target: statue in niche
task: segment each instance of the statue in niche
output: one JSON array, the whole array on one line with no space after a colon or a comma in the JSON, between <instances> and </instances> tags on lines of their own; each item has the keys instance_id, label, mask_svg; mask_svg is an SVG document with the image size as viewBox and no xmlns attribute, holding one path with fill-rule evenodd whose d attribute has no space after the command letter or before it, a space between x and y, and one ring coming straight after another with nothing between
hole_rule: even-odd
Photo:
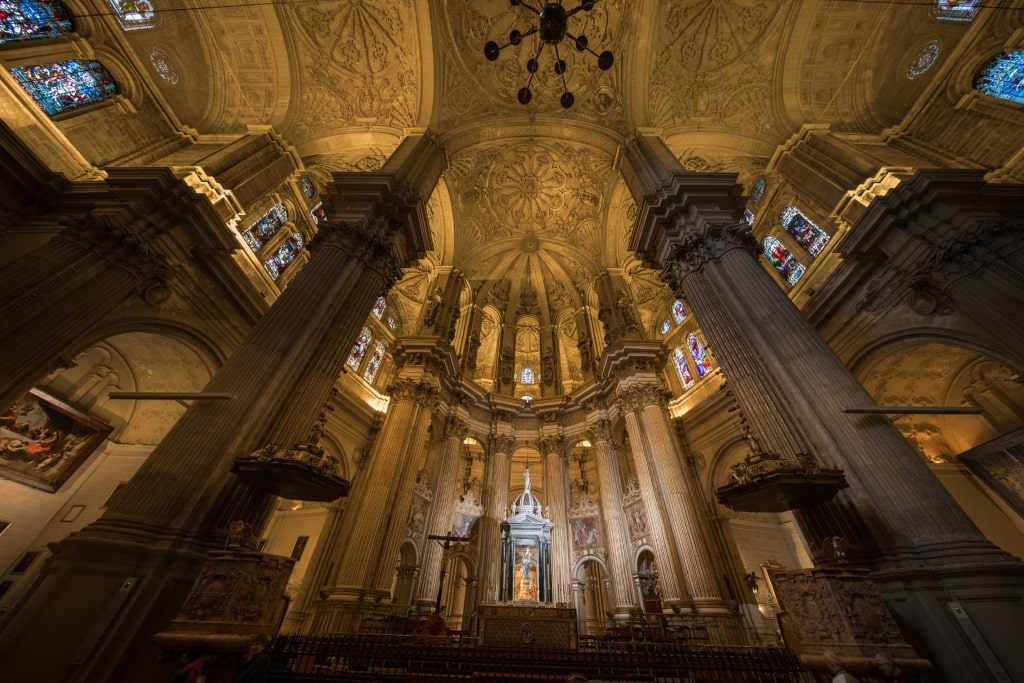
<instances>
[{"instance_id":1,"label":"statue in niche","mask_svg":"<svg viewBox=\"0 0 1024 683\"><path fill-rule=\"evenodd\" d=\"M624 326L632 328L635 324L634 316L632 311L631 302L629 297L625 290L620 289L618 295L618 306L623 320Z\"/></svg>"},{"instance_id":2,"label":"statue in niche","mask_svg":"<svg viewBox=\"0 0 1024 683\"><path fill-rule=\"evenodd\" d=\"M474 331L469 337L466 359L466 366L471 369L476 369L478 351L481 344L479 335Z\"/></svg>"},{"instance_id":3,"label":"statue in niche","mask_svg":"<svg viewBox=\"0 0 1024 683\"><path fill-rule=\"evenodd\" d=\"M431 326L435 323L440 306L442 302L442 293L440 288L436 288L427 301L426 310L424 318L424 326Z\"/></svg>"}]
</instances>

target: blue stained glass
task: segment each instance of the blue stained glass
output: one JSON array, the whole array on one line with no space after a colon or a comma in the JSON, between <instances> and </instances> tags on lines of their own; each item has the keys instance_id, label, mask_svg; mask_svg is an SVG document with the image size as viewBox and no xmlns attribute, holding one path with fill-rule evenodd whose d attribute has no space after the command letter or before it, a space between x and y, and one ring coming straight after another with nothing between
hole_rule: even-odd
<instances>
[{"instance_id":1,"label":"blue stained glass","mask_svg":"<svg viewBox=\"0 0 1024 683\"><path fill-rule=\"evenodd\" d=\"M153 3L147 0L109 0L122 29L126 31L150 28L157 24L157 19Z\"/></svg>"},{"instance_id":2,"label":"blue stained glass","mask_svg":"<svg viewBox=\"0 0 1024 683\"><path fill-rule=\"evenodd\" d=\"M683 390L687 390L695 384L695 380L690 370L684 353L682 349L677 347L673 352L673 361L682 384Z\"/></svg>"},{"instance_id":3,"label":"blue stained glass","mask_svg":"<svg viewBox=\"0 0 1024 683\"><path fill-rule=\"evenodd\" d=\"M939 19L953 21L963 21L968 22L972 20L978 12L982 4L982 0L937 0L933 13Z\"/></svg>"},{"instance_id":4,"label":"blue stained glass","mask_svg":"<svg viewBox=\"0 0 1024 683\"><path fill-rule=\"evenodd\" d=\"M830 240L830 236L819 228L798 210L791 206L783 210L780 217L780 222L787 232L795 238L798 243L814 257L818 256Z\"/></svg>"},{"instance_id":5,"label":"blue stained glass","mask_svg":"<svg viewBox=\"0 0 1024 683\"><path fill-rule=\"evenodd\" d=\"M695 333L690 333L687 337L687 343L699 377L703 378L713 369L713 365L705 347Z\"/></svg>"},{"instance_id":6,"label":"blue stained glass","mask_svg":"<svg viewBox=\"0 0 1024 683\"><path fill-rule=\"evenodd\" d=\"M768 235L764 240L764 253L767 259L783 276L792 287L805 272L805 267L774 237Z\"/></svg>"},{"instance_id":7,"label":"blue stained glass","mask_svg":"<svg viewBox=\"0 0 1024 683\"><path fill-rule=\"evenodd\" d=\"M316 193L316 189L312 180L308 176L303 176L300 182L303 195L307 198L313 198Z\"/></svg>"},{"instance_id":8,"label":"blue stained glass","mask_svg":"<svg viewBox=\"0 0 1024 683\"><path fill-rule=\"evenodd\" d=\"M364 373L364 379L368 382L372 384L379 370L386 351L385 345L381 342L377 342L374 348L374 352L369 359Z\"/></svg>"},{"instance_id":9,"label":"blue stained glass","mask_svg":"<svg viewBox=\"0 0 1024 683\"><path fill-rule=\"evenodd\" d=\"M745 210L743 218L745 222L749 225L753 225L755 220L756 216L753 212L749 210Z\"/></svg>"},{"instance_id":10,"label":"blue stained glass","mask_svg":"<svg viewBox=\"0 0 1024 683\"><path fill-rule=\"evenodd\" d=\"M368 348L373 336L369 328L364 327L361 332L345 364L357 370Z\"/></svg>"},{"instance_id":11,"label":"blue stained glass","mask_svg":"<svg viewBox=\"0 0 1024 683\"><path fill-rule=\"evenodd\" d=\"M533 370L531 366L524 366L522 369L520 383L523 384L533 384L535 380Z\"/></svg>"},{"instance_id":12,"label":"blue stained glass","mask_svg":"<svg viewBox=\"0 0 1024 683\"><path fill-rule=\"evenodd\" d=\"M14 77L42 108L51 116L83 106L112 98L118 94L118 88L109 72L99 62L83 60L70 60L24 67L14 67L9 70Z\"/></svg>"},{"instance_id":13,"label":"blue stained glass","mask_svg":"<svg viewBox=\"0 0 1024 683\"><path fill-rule=\"evenodd\" d=\"M661 323L660 330L661 334L667 334L671 328L671 321L666 319Z\"/></svg>"},{"instance_id":14,"label":"blue stained glass","mask_svg":"<svg viewBox=\"0 0 1024 683\"><path fill-rule=\"evenodd\" d=\"M672 312L673 319L677 325L681 323L687 318L687 312L683 303L681 300L677 300L673 303Z\"/></svg>"},{"instance_id":15,"label":"blue stained glass","mask_svg":"<svg viewBox=\"0 0 1024 683\"><path fill-rule=\"evenodd\" d=\"M242 233L242 237L254 253L258 252L261 247L288 221L289 215L286 207L282 204L277 204Z\"/></svg>"},{"instance_id":16,"label":"blue stained glass","mask_svg":"<svg viewBox=\"0 0 1024 683\"><path fill-rule=\"evenodd\" d=\"M998 56L988 63L975 80L974 87L991 96L1024 105L1024 50L1015 50Z\"/></svg>"},{"instance_id":17,"label":"blue stained glass","mask_svg":"<svg viewBox=\"0 0 1024 683\"><path fill-rule=\"evenodd\" d=\"M750 201L756 204L762 201L766 188L766 181L762 178L755 182L750 193Z\"/></svg>"},{"instance_id":18,"label":"blue stained glass","mask_svg":"<svg viewBox=\"0 0 1024 683\"><path fill-rule=\"evenodd\" d=\"M300 233L295 233L279 247L276 253L264 262L264 266L273 279L277 280L284 271L294 260L301 251L304 245L304 241Z\"/></svg>"},{"instance_id":19,"label":"blue stained glass","mask_svg":"<svg viewBox=\"0 0 1024 683\"><path fill-rule=\"evenodd\" d=\"M53 38L70 33L74 30L69 14L62 3L51 0L0 0L0 44L34 39Z\"/></svg>"},{"instance_id":20,"label":"blue stained glass","mask_svg":"<svg viewBox=\"0 0 1024 683\"><path fill-rule=\"evenodd\" d=\"M386 299L382 296L377 299L372 310L374 314L379 320L381 318L386 308Z\"/></svg>"}]
</instances>

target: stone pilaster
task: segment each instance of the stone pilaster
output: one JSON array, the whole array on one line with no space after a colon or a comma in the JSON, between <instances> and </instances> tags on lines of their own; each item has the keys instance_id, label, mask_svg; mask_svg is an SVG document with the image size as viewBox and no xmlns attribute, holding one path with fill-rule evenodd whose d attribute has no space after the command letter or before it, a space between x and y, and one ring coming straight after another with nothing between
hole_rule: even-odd
<instances>
[{"instance_id":1,"label":"stone pilaster","mask_svg":"<svg viewBox=\"0 0 1024 683\"><path fill-rule=\"evenodd\" d=\"M602 419L591 426L589 434L598 478L599 499L605 538L605 547L611 587L612 610L618 615L626 616L636 607L637 599L633 587L632 544L623 508L623 495L621 477L616 454L616 445L613 441L609 421Z\"/></svg>"},{"instance_id":2,"label":"stone pilaster","mask_svg":"<svg viewBox=\"0 0 1024 683\"><path fill-rule=\"evenodd\" d=\"M538 444L541 450L544 465L543 476L544 503L546 507L548 517L553 524L551 536L552 597L557 602L566 602L570 593L570 572L572 564L567 514L568 506L568 497L566 492L568 480L564 438L558 437L546 437L540 439Z\"/></svg>"},{"instance_id":3,"label":"stone pilaster","mask_svg":"<svg viewBox=\"0 0 1024 683\"><path fill-rule=\"evenodd\" d=\"M479 559L481 583L481 604L492 604L498 601L500 582L501 545L499 526L508 513L510 477L510 455L516 444L512 437L501 434L496 434L491 436L489 453L486 465L484 502L485 516L477 522L480 526L479 547Z\"/></svg>"},{"instance_id":4,"label":"stone pilaster","mask_svg":"<svg viewBox=\"0 0 1024 683\"><path fill-rule=\"evenodd\" d=\"M443 441L441 457L436 472L434 484L434 493L427 530L428 535L445 536L453 533L453 520L456 497L456 485L463 448L462 444L467 432L467 424L456 416L449 416L443 423ZM437 540L424 539L423 558L421 562L421 576L416 593L417 602L432 604L436 598L442 564L446 559L441 545Z\"/></svg>"}]
</instances>

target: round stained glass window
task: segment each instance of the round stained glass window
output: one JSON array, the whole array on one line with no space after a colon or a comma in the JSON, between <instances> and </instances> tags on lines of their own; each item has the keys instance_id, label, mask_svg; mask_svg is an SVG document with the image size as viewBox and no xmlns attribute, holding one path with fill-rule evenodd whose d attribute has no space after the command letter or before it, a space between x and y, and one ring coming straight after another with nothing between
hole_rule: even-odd
<instances>
[{"instance_id":1,"label":"round stained glass window","mask_svg":"<svg viewBox=\"0 0 1024 683\"><path fill-rule=\"evenodd\" d=\"M307 198L313 198L316 194L316 189L312 180L306 176L301 177L301 188L303 195Z\"/></svg>"},{"instance_id":2,"label":"round stained glass window","mask_svg":"<svg viewBox=\"0 0 1024 683\"><path fill-rule=\"evenodd\" d=\"M669 320L664 320L661 324L660 330L662 334L667 334L671 328L671 324Z\"/></svg>"},{"instance_id":3,"label":"round stained glass window","mask_svg":"<svg viewBox=\"0 0 1024 683\"><path fill-rule=\"evenodd\" d=\"M151 52L151 62L156 71L164 81L172 85L177 85L179 81L179 76L175 68L170 62L169 58L165 52L159 48L154 47Z\"/></svg>"},{"instance_id":4,"label":"round stained glass window","mask_svg":"<svg viewBox=\"0 0 1024 683\"><path fill-rule=\"evenodd\" d=\"M923 46L918 54L907 68L906 74L908 79L914 79L920 76L929 70L936 62L940 52L940 48L938 40L932 40Z\"/></svg>"}]
</instances>

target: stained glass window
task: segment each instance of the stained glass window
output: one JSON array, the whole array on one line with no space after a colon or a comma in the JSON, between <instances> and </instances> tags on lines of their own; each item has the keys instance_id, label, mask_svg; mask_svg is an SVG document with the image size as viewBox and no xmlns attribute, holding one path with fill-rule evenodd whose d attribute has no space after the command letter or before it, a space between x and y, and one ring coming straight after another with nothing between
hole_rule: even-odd
<instances>
[{"instance_id":1,"label":"stained glass window","mask_svg":"<svg viewBox=\"0 0 1024 683\"><path fill-rule=\"evenodd\" d=\"M289 215L286 207L282 204L278 204L273 207L259 219L242 233L242 237L254 253L258 252L261 247L288 221Z\"/></svg>"},{"instance_id":2,"label":"stained glass window","mask_svg":"<svg viewBox=\"0 0 1024 683\"><path fill-rule=\"evenodd\" d=\"M300 182L303 195L307 198L313 198L316 193L316 189L312 180L307 176L303 176Z\"/></svg>"},{"instance_id":3,"label":"stained glass window","mask_svg":"<svg viewBox=\"0 0 1024 683\"><path fill-rule=\"evenodd\" d=\"M277 280L284 271L294 260L301 251L304 244L303 236L299 233L294 233L291 237L282 244L273 255L264 262L264 267L274 280Z\"/></svg>"},{"instance_id":4,"label":"stained glass window","mask_svg":"<svg viewBox=\"0 0 1024 683\"><path fill-rule=\"evenodd\" d=\"M805 272L805 266L798 261L775 237L767 236L764 240L764 253L768 261L780 272L790 285L794 285Z\"/></svg>"},{"instance_id":5,"label":"stained glass window","mask_svg":"<svg viewBox=\"0 0 1024 683\"><path fill-rule=\"evenodd\" d=\"M367 363L364 373L364 379L372 385L380 368L386 351L386 347L382 342L377 342L374 347L374 351Z\"/></svg>"},{"instance_id":6,"label":"stained glass window","mask_svg":"<svg viewBox=\"0 0 1024 683\"><path fill-rule=\"evenodd\" d=\"M534 376L534 372L531 366L525 366L522 368L520 382L522 384L533 384L535 380Z\"/></svg>"},{"instance_id":7,"label":"stained glass window","mask_svg":"<svg viewBox=\"0 0 1024 683\"><path fill-rule=\"evenodd\" d=\"M109 72L99 62L86 60L70 60L61 62L22 67L14 67L9 70L15 78L45 112L52 116L79 107L109 99L118 94L118 88Z\"/></svg>"},{"instance_id":8,"label":"stained glass window","mask_svg":"<svg viewBox=\"0 0 1024 683\"><path fill-rule=\"evenodd\" d=\"M322 203L318 203L312 210L311 208L311 214L313 218L315 223L319 224L319 223L327 221L327 217L325 209L323 207Z\"/></svg>"},{"instance_id":9,"label":"stained glass window","mask_svg":"<svg viewBox=\"0 0 1024 683\"><path fill-rule=\"evenodd\" d=\"M756 204L760 203L764 195L766 187L766 181L762 178L755 182L751 189L750 196L750 201Z\"/></svg>"},{"instance_id":10,"label":"stained glass window","mask_svg":"<svg viewBox=\"0 0 1024 683\"><path fill-rule=\"evenodd\" d=\"M940 46L938 40L932 40L923 46L918 54L907 68L906 74L908 79L914 79L928 71L935 64L940 52Z\"/></svg>"},{"instance_id":11,"label":"stained glass window","mask_svg":"<svg viewBox=\"0 0 1024 683\"><path fill-rule=\"evenodd\" d=\"M690 370L685 354L682 349L677 347L673 352L673 361L682 384L683 390L687 390L695 384L695 380Z\"/></svg>"},{"instance_id":12,"label":"stained glass window","mask_svg":"<svg viewBox=\"0 0 1024 683\"><path fill-rule=\"evenodd\" d=\"M69 14L62 3L50 0L0 0L0 44L34 39L53 38L70 33L74 30Z\"/></svg>"},{"instance_id":13,"label":"stained glass window","mask_svg":"<svg viewBox=\"0 0 1024 683\"><path fill-rule=\"evenodd\" d=\"M753 225L756 217L755 213L749 210L745 210L743 217L745 222L749 225Z\"/></svg>"},{"instance_id":14,"label":"stained glass window","mask_svg":"<svg viewBox=\"0 0 1024 683\"><path fill-rule=\"evenodd\" d=\"M799 245L809 252L812 257L818 257L831 237L819 228L798 210L791 206L784 209L780 216L780 222L787 232L794 237Z\"/></svg>"},{"instance_id":15,"label":"stained glass window","mask_svg":"<svg viewBox=\"0 0 1024 683\"><path fill-rule=\"evenodd\" d=\"M151 52L151 62L154 67L163 80L172 85L178 84L179 78L177 71L171 63L167 55L160 48L154 47Z\"/></svg>"},{"instance_id":16,"label":"stained glass window","mask_svg":"<svg viewBox=\"0 0 1024 683\"><path fill-rule=\"evenodd\" d=\"M373 337L372 333L368 327L364 327L361 332L345 364L357 370L366 352Z\"/></svg>"},{"instance_id":17,"label":"stained glass window","mask_svg":"<svg viewBox=\"0 0 1024 683\"><path fill-rule=\"evenodd\" d=\"M982 0L937 0L935 8L932 10L937 18L942 20L959 21L964 21L968 22L972 20L978 12L982 4Z\"/></svg>"},{"instance_id":18,"label":"stained glass window","mask_svg":"<svg viewBox=\"0 0 1024 683\"><path fill-rule=\"evenodd\" d=\"M388 327L393 331L397 328L397 322L394 317L390 316L389 315L386 321Z\"/></svg>"},{"instance_id":19,"label":"stained glass window","mask_svg":"<svg viewBox=\"0 0 1024 683\"><path fill-rule=\"evenodd\" d=\"M681 324L686 318L688 314L682 301L677 299L673 304L672 309L672 315L676 324Z\"/></svg>"},{"instance_id":20,"label":"stained glass window","mask_svg":"<svg viewBox=\"0 0 1024 683\"><path fill-rule=\"evenodd\" d=\"M690 333L687 337L687 345L690 351L690 355L694 362L699 377L703 378L713 369L713 365L706 348L695 333Z\"/></svg>"},{"instance_id":21,"label":"stained glass window","mask_svg":"<svg viewBox=\"0 0 1024 683\"><path fill-rule=\"evenodd\" d=\"M1024 50L1017 50L999 55L987 64L975 80L974 87L988 95L1020 104L1024 104Z\"/></svg>"},{"instance_id":22,"label":"stained glass window","mask_svg":"<svg viewBox=\"0 0 1024 683\"><path fill-rule=\"evenodd\" d=\"M385 298L381 295L376 301L372 310L375 316L380 320L386 308L386 302Z\"/></svg>"},{"instance_id":23,"label":"stained glass window","mask_svg":"<svg viewBox=\"0 0 1024 683\"><path fill-rule=\"evenodd\" d=\"M119 23L125 31L144 29L154 27L157 23L157 19L154 6L149 0L109 0L110 4L114 10Z\"/></svg>"},{"instance_id":24,"label":"stained glass window","mask_svg":"<svg viewBox=\"0 0 1024 683\"><path fill-rule=\"evenodd\" d=\"M668 318L661 323L660 330L661 334L667 334L671 328L672 325Z\"/></svg>"}]
</instances>

